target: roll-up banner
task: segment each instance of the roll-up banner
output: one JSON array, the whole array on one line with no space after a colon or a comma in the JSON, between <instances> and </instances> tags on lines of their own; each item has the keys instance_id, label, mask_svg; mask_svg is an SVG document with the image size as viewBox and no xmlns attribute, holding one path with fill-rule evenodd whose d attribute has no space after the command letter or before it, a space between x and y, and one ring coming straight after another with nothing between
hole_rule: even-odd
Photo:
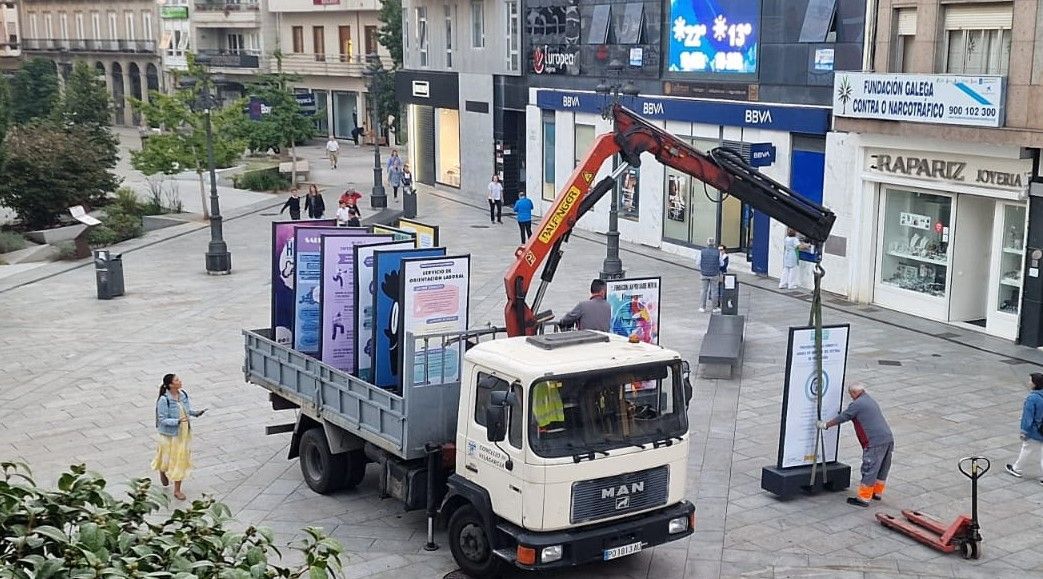
<instances>
[{"instance_id":1,"label":"roll-up banner","mask_svg":"<svg viewBox=\"0 0 1043 579\"><path fill-rule=\"evenodd\" d=\"M354 258L355 270L354 289L356 318L354 335L356 342L354 348L356 376L365 381L372 382L373 376L372 367L374 348L373 321L375 313L375 305L376 285L374 281L374 268L375 252L379 250L399 250L415 248L415 240L388 243L359 245L354 246Z\"/></svg>"},{"instance_id":2,"label":"roll-up banner","mask_svg":"<svg viewBox=\"0 0 1043 579\"><path fill-rule=\"evenodd\" d=\"M278 343L289 345L293 344L294 302L295 272L294 230L299 227L328 227L337 224L334 219L303 222L297 221L272 222L271 313L270 326L272 339Z\"/></svg>"},{"instance_id":3,"label":"roll-up banner","mask_svg":"<svg viewBox=\"0 0 1043 579\"><path fill-rule=\"evenodd\" d=\"M402 360L402 377L411 376L413 385L435 385L455 382L459 379L460 363L463 353L463 341L457 341L447 346L442 339L424 340L425 336L467 331L468 326L470 255L422 259L403 259L401 267L401 306L399 310L400 337L410 333L414 336L414 360Z\"/></svg>"},{"instance_id":4,"label":"roll-up banner","mask_svg":"<svg viewBox=\"0 0 1043 579\"><path fill-rule=\"evenodd\" d=\"M357 371L355 350L357 341L356 330L355 245L390 242L392 237L379 235L347 236L322 234L321 239L321 258L322 270L320 286L321 308L319 343L320 360L333 367L352 374Z\"/></svg>"},{"instance_id":5,"label":"roll-up banner","mask_svg":"<svg viewBox=\"0 0 1043 579\"><path fill-rule=\"evenodd\" d=\"M321 278L321 235L368 236L368 232L361 228L329 227L320 228L308 227L300 227L294 231L295 273L293 341L293 348L302 353L316 357L319 353L320 299L319 285Z\"/></svg>"},{"instance_id":6,"label":"roll-up banner","mask_svg":"<svg viewBox=\"0 0 1043 579\"><path fill-rule=\"evenodd\" d=\"M426 248L424 249L376 251L374 269L375 295L375 312L373 328L374 347L372 383L380 387L393 388L400 386L401 380L400 370L402 350L401 346L400 325L397 318L401 313L401 284L400 280L402 259L443 256L446 252L445 248Z\"/></svg>"}]
</instances>

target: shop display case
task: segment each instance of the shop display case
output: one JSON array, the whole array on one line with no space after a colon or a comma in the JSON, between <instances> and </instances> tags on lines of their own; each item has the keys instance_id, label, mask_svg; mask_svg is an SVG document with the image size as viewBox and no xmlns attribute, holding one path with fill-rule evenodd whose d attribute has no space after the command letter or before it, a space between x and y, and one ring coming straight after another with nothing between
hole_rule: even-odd
<instances>
[{"instance_id":1,"label":"shop display case","mask_svg":"<svg viewBox=\"0 0 1043 579\"><path fill-rule=\"evenodd\" d=\"M1021 279L1024 260L1024 227L1026 219L1026 207L1015 205L1002 205L1002 236L996 309L1000 312L1015 315L1019 313L1022 283Z\"/></svg>"},{"instance_id":2,"label":"shop display case","mask_svg":"<svg viewBox=\"0 0 1043 579\"><path fill-rule=\"evenodd\" d=\"M880 283L934 297L944 298L947 291L949 262L949 227L952 205L951 197L901 190L888 190L882 219L883 241L880 274Z\"/></svg>"}]
</instances>

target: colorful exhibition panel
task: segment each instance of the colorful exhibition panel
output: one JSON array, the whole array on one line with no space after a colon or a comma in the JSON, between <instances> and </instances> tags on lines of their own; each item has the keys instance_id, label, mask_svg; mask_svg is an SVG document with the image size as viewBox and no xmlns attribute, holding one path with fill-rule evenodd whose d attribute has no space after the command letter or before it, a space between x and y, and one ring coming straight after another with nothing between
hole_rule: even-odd
<instances>
[{"instance_id":1,"label":"colorful exhibition panel","mask_svg":"<svg viewBox=\"0 0 1043 579\"><path fill-rule=\"evenodd\" d=\"M399 229L412 232L416 235L417 243L417 247L422 248L438 247L440 245L439 236L439 227L425 224L410 219L400 218L397 224Z\"/></svg>"},{"instance_id":2,"label":"colorful exhibition panel","mask_svg":"<svg viewBox=\"0 0 1043 579\"><path fill-rule=\"evenodd\" d=\"M320 287L321 273L321 235L368 236L367 229L359 228L329 227L324 228L302 227L294 231L295 273L293 337L293 346L298 352L314 356L319 354L319 336L321 305Z\"/></svg>"},{"instance_id":3,"label":"colorful exhibition panel","mask_svg":"<svg viewBox=\"0 0 1043 579\"><path fill-rule=\"evenodd\" d=\"M352 374L356 372L356 352L358 340L356 321L357 315L355 278L356 274L355 247L359 245L390 242L392 237L380 235L348 236L322 234L321 239L321 261L322 267L320 287L321 312L319 334L319 344L320 360L333 367Z\"/></svg>"},{"instance_id":4,"label":"colorful exhibition panel","mask_svg":"<svg viewBox=\"0 0 1043 579\"><path fill-rule=\"evenodd\" d=\"M606 281L607 288L606 297L612 312L610 331L615 334L627 337L636 335L641 342L659 344L659 328L661 289L661 279L657 277L636 279L610 280Z\"/></svg>"},{"instance_id":5,"label":"colorful exhibition panel","mask_svg":"<svg viewBox=\"0 0 1043 579\"><path fill-rule=\"evenodd\" d=\"M426 340L422 337L466 332L468 324L470 256L448 256L443 258L417 259L404 259L401 263L400 288L401 304L399 311L399 335L403 340L407 334L413 336L414 360L403 360L401 375L406 376L412 366L413 375L411 385L435 385L455 382L459 379L460 363L463 353L463 343L459 340L448 346L442 338Z\"/></svg>"},{"instance_id":6,"label":"colorful exhibition panel","mask_svg":"<svg viewBox=\"0 0 1043 579\"><path fill-rule=\"evenodd\" d=\"M423 249L376 251L374 264L375 310L373 329L373 378L372 383L380 387L390 388L399 387L401 380L400 372L402 351L401 347L400 324L397 318L401 313L401 269L402 259L445 256L446 248L425 248Z\"/></svg>"},{"instance_id":7,"label":"colorful exhibition panel","mask_svg":"<svg viewBox=\"0 0 1043 579\"><path fill-rule=\"evenodd\" d=\"M327 227L335 225L335 220L329 220L316 220L303 223L299 221L276 222L272 224L272 250L271 313L270 327L273 340L281 344L293 344L295 269L294 230L300 227Z\"/></svg>"},{"instance_id":8,"label":"colorful exhibition panel","mask_svg":"<svg viewBox=\"0 0 1043 579\"><path fill-rule=\"evenodd\" d=\"M373 377L372 370L374 347L373 322L375 310L376 285L374 281L374 269L375 253L379 250L402 250L415 248L415 241L411 239L407 241L397 241L389 243L358 245L354 246L355 281L354 290L356 318L354 322L357 344L354 352L356 375L361 379L371 383Z\"/></svg>"}]
</instances>

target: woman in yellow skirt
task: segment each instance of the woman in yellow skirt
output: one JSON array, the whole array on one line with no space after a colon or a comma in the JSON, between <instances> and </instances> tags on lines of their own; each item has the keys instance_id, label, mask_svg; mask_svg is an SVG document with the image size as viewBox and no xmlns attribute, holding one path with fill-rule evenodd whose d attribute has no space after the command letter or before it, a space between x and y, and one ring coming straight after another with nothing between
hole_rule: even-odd
<instances>
[{"instance_id":1,"label":"woman in yellow skirt","mask_svg":"<svg viewBox=\"0 0 1043 579\"><path fill-rule=\"evenodd\" d=\"M160 480L164 487L170 484L170 479L174 481L174 497L179 500L186 500L181 488L182 483L191 468L191 455L190 451L191 433L190 417L200 417L206 410L193 411L187 392L183 391L181 379L173 374L165 374L156 403L156 424L159 435L157 453L151 464L151 468L159 471Z\"/></svg>"}]
</instances>

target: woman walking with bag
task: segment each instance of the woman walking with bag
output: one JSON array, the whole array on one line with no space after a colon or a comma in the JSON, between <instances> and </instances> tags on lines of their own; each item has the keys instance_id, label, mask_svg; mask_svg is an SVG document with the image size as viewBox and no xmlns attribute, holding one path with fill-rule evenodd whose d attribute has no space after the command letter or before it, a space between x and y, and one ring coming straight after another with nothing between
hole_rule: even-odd
<instances>
[{"instance_id":1,"label":"woman walking with bag","mask_svg":"<svg viewBox=\"0 0 1043 579\"><path fill-rule=\"evenodd\" d=\"M1018 459L1012 464L1006 464L1005 469L1011 475L1018 478L1023 478L1023 468L1027 466L1030 455L1035 451L1039 451L1040 477L1040 483L1043 484L1043 373L1031 373L1030 378L1031 391L1024 401L1020 426L1020 437L1022 444Z\"/></svg>"},{"instance_id":2,"label":"woman walking with bag","mask_svg":"<svg viewBox=\"0 0 1043 579\"><path fill-rule=\"evenodd\" d=\"M173 374L165 374L156 403L156 424L159 435L159 440L156 455L151 464L151 468L159 471L161 483L165 486L174 481L174 498L185 501L186 497L182 490L182 483L191 468L191 456L190 449L191 435L190 418L201 416L207 409L196 411L192 410L188 394L183 390L180 378Z\"/></svg>"}]
</instances>

